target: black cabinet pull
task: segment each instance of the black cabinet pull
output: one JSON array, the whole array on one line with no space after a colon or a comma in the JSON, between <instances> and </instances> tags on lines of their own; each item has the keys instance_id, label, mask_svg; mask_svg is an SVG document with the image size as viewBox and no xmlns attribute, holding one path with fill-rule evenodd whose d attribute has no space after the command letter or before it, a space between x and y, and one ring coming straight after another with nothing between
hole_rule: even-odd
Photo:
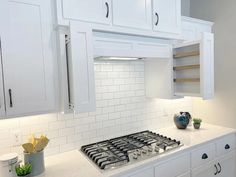
<instances>
[{"instance_id":1,"label":"black cabinet pull","mask_svg":"<svg viewBox=\"0 0 236 177\"><path fill-rule=\"evenodd\" d=\"M12 96L12 90L10 88L8 91L9 93L10 105L11 109L13 107Z\"/></svg>"},{"instance_id":2,"label":"black cabinet pull","mask_svg":"<svg viewBox=\"0 0 236 177\"><path fill-rule=\"evenodd\" d=\"M216 165L214 165L214 166L216 170L217 171L213 174L216 175L218 174L218 169Z\"/></svg>"},{"instance_id":3,"label":"black cabinet pull","mask_svg":"<svg viewBox=\"0 0 236 177\"><path fill-rule=\"evenodd\" d=\"M109 16L110 11L108 2L105 2L106 7L107 9L106 18L110 17Z\"/></svg>"},{"instance_id":4,"label":"black cabinet pull","mask_svg":"<svg viewBox=\"0 0 236 177\"><path fill-rule=\"evenodd\" d=\"M156 12L155 14L157 18L157 20L155 24L157 26L159 22L159 14Z\"/></svg>"},{"instance_id":5,"label":"black cabinet pull","mask_svg":"<svg viewBox=\"0 0 236 177\"><path fill-rule=\"evenodd\" d=\"M228 144L226 144L225 147L226 150L230 149L230 145Z\"/></svg>"},{"instance_id":6,"label":"black cabinet pull","mask_svg":"<svg viewBox=\"0 0 236 177\"><path fill-rule=\"evenodd\" d=\"M221 173L222 169L221 165L219 164L221 163L218 163L219 169L218 173Z\"/></svg>"},{"instance_id":7,"label":"black cabinet pull","mask_svg":"<svg viewBox=\"0 0 236 177\"><path fill-rule=\"evenodd\" d=\"M202 159L207 159L208 157L209 156L205 153L202 155Z\"/></svg>"}]
</instances>

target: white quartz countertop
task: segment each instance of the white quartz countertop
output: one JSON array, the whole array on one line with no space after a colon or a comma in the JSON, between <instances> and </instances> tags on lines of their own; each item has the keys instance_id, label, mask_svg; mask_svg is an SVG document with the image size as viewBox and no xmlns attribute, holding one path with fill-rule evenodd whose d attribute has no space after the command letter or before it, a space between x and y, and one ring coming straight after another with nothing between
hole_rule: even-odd
<instances>
[{"instance_id":1,"label":"white quartz countertop","mask_svg":"<svg viewBox=\"0 0 236 177\"><path fill-rule=\"evenodd\" d=\"M201 130L196 130L192 127L185 130L179 130L175 127L168 128L156 130L155 132L174 138L181 141L184 145L183 147L177 149L161 155L145 160L132 164L124 166L120 168L103 172L96 167L91 161L87 159L84 154L77 150L72 151L52 156L46 158L45 160L46 166L46 170L44 174L38 177L106 177L115 176L119 174L124 173L130 170L134 170L146 165L155 163L169 157L173 154L182 153L182 152L190 150L195 147L199 145L221 137L228 134L236 132L236 130L228 128L206 124L202 124Z\"/></svg>"}]
</instances>

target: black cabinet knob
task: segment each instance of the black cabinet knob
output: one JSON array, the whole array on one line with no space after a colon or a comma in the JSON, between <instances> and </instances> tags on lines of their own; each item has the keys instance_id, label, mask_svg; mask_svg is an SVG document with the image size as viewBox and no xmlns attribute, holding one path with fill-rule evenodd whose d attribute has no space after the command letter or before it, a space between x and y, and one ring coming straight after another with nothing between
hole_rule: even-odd
<instances>
[{"instance_id":1,"label":"black cabinet knob","mask_svg":"<svg viewBox=\"0 0 236 177\"><path fill-rule=\"evenodd\" d=\"M226 150L230 149L230 145L228 144L226 144L225 147Z\"/></svg>"},{"instance_id":2,"label":"black cabinet knob","mask_svg":"<svg viewBox=\"0 0 236 177\"><path fill-rule=\"evenodd\" d=\"M205 153L202 155L202 159L207 159L208 157L209 156Z\"/></svg>"}]
</instances>

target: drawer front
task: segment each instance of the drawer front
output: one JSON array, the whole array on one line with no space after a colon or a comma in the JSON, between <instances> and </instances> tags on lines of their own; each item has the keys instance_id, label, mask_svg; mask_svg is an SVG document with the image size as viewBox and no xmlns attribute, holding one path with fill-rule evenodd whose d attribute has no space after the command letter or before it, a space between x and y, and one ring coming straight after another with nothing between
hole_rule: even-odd
<instances>
[{"instance_id":1,"label":"drawer front","mask_svg":"<svg viewBox=\"0 0 236 177\"><path fill-rule=\"evenodd\" d=\"M194 151L191 154L192 168L194 168L202 165L209 162L215 158L216 156L216 149L215 144L208 144L210 145L205 145L198 148Z\"/></svg>"},{"instance_id":2,"label":"drawer front","mask_svg":"<svg viewBox=\"0 0 236 177\"><path fill-rule=\"evenodd\" d=\"M216 144L217 144L217 155L220 156L232 151L233 150L235 149L236 145L236 136L235 134L231 134L227 136L218 140Z\"/></svg>"},{"instance_id":3,"label":"drawer front","mask_svg":"<svg viewBox=\"0 0 236 177\"><path fill-rule=\"evenodd\" d=\"M169 160L164 163L159 165L156 167L155 168L155 177L169 177L180 176L185 173L189 171L190 169L190 154L186 154L184 155L177 157L179 158L171 159Z\"/></svg>"}]
</instances>

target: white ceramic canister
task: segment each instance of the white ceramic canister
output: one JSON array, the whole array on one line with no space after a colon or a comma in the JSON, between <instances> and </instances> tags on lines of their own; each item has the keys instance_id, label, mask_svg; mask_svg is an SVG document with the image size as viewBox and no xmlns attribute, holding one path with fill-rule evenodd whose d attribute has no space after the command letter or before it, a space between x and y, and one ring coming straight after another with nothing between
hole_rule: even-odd
<instances>
[{"instance_id":1,"label":"white ceramic canister","mask_svg":"<svg viewBox=\"0 0 236 177\"><path fill-rule=\"evenodd\" d=\"M14 153L9 153L11 154L7 154L0 156L0 177L15 177L17 176L15 170L15 166L19 164L21 162L18 162L18 154Z\"/></svg>"}]
</instances>

